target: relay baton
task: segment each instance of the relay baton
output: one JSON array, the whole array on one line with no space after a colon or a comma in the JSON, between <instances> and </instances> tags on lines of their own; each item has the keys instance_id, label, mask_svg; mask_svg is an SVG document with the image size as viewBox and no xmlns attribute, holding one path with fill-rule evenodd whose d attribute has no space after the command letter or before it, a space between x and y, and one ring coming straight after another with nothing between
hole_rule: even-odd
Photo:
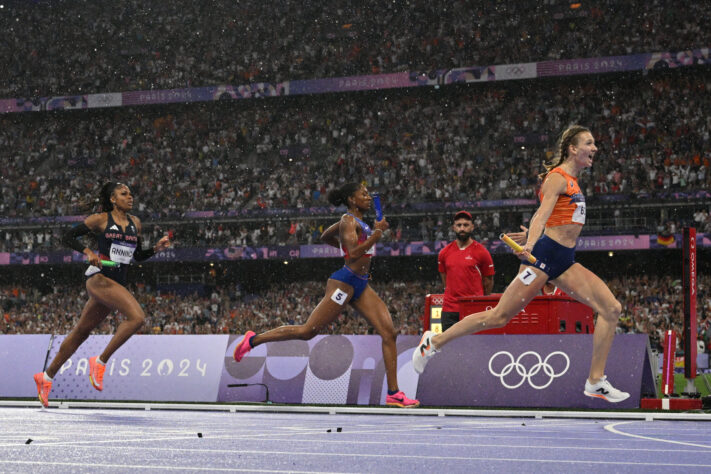
<instances>
[{"instance_id":1,"label":"relay baton","mask_svg":"<svg viewBox=\"0 0 711 474\"><path fill-rule=\"evenodd\" d=\"M119 264L116 262L108 260L101 260L100 259L102 266L109 267L117 267Z\"/></svg>"},{"instance_id":2,"label":"relay baton","mask_svg":"<svg viewBox=\"0 0 711 474\"><path fill-rule=\"evenodd\" d=\"M520 253L524 249L514 241L507 235L503 232L499 237L502 241L515 251ZM530 253L527 260L531 263L536 263L537 259Z\"/></svg>"},{"instance_id":3,"label":"relay baton","mask_svg":"<svg viewBox=\"0 0 711 474\"><path fill-rule=\"evenodd\" d=\"M372 197L373 197L373 203L376 215L376 220L380 222L383 218L381 203L379 194L375 193L374 193Z\"/></svg>"}]
</instances>

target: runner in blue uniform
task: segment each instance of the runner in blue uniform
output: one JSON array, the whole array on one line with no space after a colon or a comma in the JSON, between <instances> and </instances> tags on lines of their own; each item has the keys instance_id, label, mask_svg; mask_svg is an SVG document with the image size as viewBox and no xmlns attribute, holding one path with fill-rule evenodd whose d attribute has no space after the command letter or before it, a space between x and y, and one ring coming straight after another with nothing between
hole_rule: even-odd
<instances>
[{"instance_id":1,"label":"runner in blue uniform","mask_svg":"<svg viewBox=\"0 0 711 474\"><path fill-rule=\"evenodd\" d=\"M122 183L108 182L101 188L100 199L103 212L89 216L83 222L66 232L62 240L65 245L85 255L90 265L86 271L86 287L89 297L76 326L63 341L57 354L45 371L34 375L40 401L47 407L53 379L61 367L87 338L92 331L115 309L126 317L118 326L116 332L101 355L89 358L90 380L93 387L99 391L103 390L103 377L106 363L114 352L130 338L141 326L145 318L143 310L132 294L124 287L128 267L132 259L143 261L171 245L167 236L161 238L153 249L143 250L141 246L141 221L136 217L128 214L133 205L133 197L129 188ZM83 245L77 238L88 233L96 234L99 255ZM102 260L114 262L115 266L102 266Z\"/></svg>"},{"instance_id":2,"label":"runner in blue uniform","mask_svg":"<svg viewBox=\"0 0 711 474\"><path fill-rule=\"evenodd\" d=\"M372 199L366 187L359 183L348 183L328 194L328 200L335 206L346 205L348 210L337 223L329 227L321 236L321 240L330 245L340 248L345 260L345 265L331 275L327 282L324 296L303 325L289 325L279 327L258 335L249 330L234 350L234 358L238 362L255 346L269 342L298 339L309 340L319 333L322 328L334 321L343 310L346 303L350 304L371 324L382 339L382 349L388 388L386 404L390 406L407 407L418 407L420 402L408 398L399 390L397 379L397 361L396 332L387 306L368 284L371 259L375 252L375 246L389 226L385 219L375 222L373 231L361 218L372 207Z\"/></svg>"}]
</instances>

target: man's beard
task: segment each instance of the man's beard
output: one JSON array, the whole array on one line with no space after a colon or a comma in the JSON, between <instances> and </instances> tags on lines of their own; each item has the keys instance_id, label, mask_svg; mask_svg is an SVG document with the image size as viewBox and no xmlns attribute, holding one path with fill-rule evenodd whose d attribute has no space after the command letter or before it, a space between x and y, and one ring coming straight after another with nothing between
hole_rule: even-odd
<instances>
[{"instance_id":1,"label":"man's beard","mask_svg":"<svg viewBox=\"0 0 711 474\"><path fill-rule=\"evenodd\" d=\"M461 233L457 233L456 237L460 242L465 243L471 238L472 234L471 232L459 232Z\"/></svg>"}]
</instances>

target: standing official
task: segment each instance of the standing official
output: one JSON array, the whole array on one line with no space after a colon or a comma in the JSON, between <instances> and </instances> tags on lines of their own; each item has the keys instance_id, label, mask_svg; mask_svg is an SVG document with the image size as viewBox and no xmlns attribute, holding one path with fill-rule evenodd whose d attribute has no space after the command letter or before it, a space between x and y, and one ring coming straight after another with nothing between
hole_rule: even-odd
<instances>
[{"instance_id":1,"label":"standing official","mask_svg":"<svg viewBox=\"0 0 711 474\"><path fill-rule=\"evenodd\" d=\"M471 214L463 210L456 213L454 217L453 228L457 238L441 250L438 256L438 268L445 290L441 318L443 332L460 320L458 297L465 296L481 296L492 293L494 269L492 257L486 248L472 238L474 227Z\"/></svg>"}]
</instances>

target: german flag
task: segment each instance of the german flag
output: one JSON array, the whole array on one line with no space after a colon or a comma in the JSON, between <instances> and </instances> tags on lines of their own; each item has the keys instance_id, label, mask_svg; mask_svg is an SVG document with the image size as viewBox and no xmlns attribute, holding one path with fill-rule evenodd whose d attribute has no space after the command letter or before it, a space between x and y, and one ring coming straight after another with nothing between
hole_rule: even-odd
<instances>
[{"instance_id":1,"label":"german flag","mask_svg":"<svg viewBox=\"0 0 711 474\"><path fill-rule=\"evenodd\" d=\"M672 245L675 243L675 239L673 234L659 234L657 237L657 243L661 245L668 246Z\"/></svg>"}]
</instances>

